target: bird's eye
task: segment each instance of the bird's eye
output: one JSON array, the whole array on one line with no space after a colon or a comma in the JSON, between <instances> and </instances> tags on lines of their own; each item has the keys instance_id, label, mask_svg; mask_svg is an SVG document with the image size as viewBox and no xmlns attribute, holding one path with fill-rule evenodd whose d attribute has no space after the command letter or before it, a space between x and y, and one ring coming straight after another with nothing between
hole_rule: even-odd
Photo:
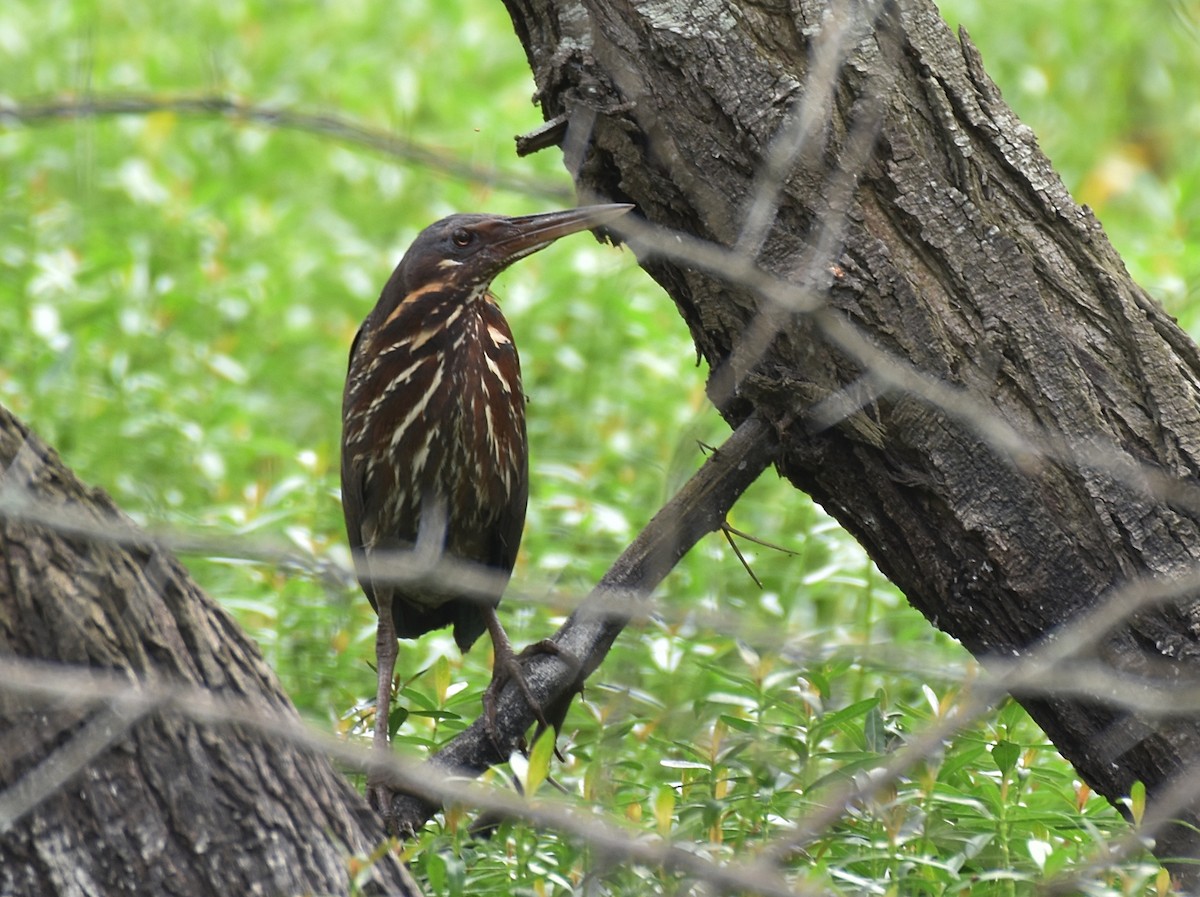
<instances>
[{"instance_id":1,"label":"bird's eye","mask_svg":"<svg viewBox=\"0 0 1200 897\"><path fill-rule=\"evenodd\" d=\"M473 240L473 234L467 230L462 228L458 228L452 232L451 238L455 244L460 247L467 247Z\"/></svg>"}]
</instances>

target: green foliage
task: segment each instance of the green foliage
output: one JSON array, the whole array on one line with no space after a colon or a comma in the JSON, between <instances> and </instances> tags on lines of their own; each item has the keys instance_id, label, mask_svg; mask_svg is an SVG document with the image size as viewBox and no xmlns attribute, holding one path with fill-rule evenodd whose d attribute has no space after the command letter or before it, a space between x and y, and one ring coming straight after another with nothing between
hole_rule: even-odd
<instances>
[{"instance_id":1,"label":"green foliage","mask_svg":"<svg viewBox=\"0 0 1200 897\"><path fill-rule=\"evenodd\" d=\"M315 561L347 562L336 490L340 394L349 340L405 246L424 224L453 210L539 211L551 203L488 184L460 182L321 135L163 112L0 129L0 398L60 450L68 463L154 531L218 539L228 548L188 558L193 573L255 636L304 714L353 738L365 740L373 688L373 614L360 595L306 572L246 558L243 546L286 548ZM575 800L625 822L635 837L660 837L718 861L748 858L877 769L898 749L951 713L973 668L964 653L907 606L844 533L805 497L768 474L741 501L732 523L798 553L742 545L765 589L758 591L721 538L706 539L659 589L655 617L627 631L568 718L565 765L536 750L526 781L542 783L530 799L552 800L545 769ZM516 161L510 135L539 125L527 64L500 5L364 0L323 4L10 0L0 8L0 86L6 103L65 93L214 94L354 117L485 169L541 178L549 191L570 189L553 153ZM719 444L726 429L706 403L687 330L662 292L622 253L576 237L522 263L496 285L523 354L534 462L527 535L504 616L516 642L545 637L671 492L703 461L699 443ZM1195 332L1196 224L1199 190L1196 40L1172 20L1195 12L1182 1L1131 15L1116 1L994 5L958 0L946 12L968 25L991 71L1077 194L1096 208L1133 272ZM1014 704L963 727L936 753L795 846L788 874L839 894L1031 893L1034 883L1090 862L1124 826L1116 812L1087 792L1020 708ZM568 894L585 878L606 894L672 893L686 888L681 874L638 866L560 834L505 822L489 842L470 839L462 810L450 810L411 850L415 870L431 894ZM420 757L477 716L491 664L482 647L461 659L447 634L401 645L397 749ZM1138 858L1085 876L1087 894L1143 894L1162 886L1154 866Z\"/></svg>"}]
</instances>

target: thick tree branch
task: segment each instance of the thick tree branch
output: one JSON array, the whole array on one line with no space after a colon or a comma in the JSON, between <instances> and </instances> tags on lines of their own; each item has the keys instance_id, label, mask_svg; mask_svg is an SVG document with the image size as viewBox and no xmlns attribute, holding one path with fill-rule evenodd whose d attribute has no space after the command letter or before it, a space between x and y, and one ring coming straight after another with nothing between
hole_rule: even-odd
<instances>
[{"instance_id":1,"label":"thick tree branch","mask_svg":"<svg viewBox=\"0 0 1200 897\"><path fill-rule=\"evenodd\" d=\"M123 677L86 668L0 659L0 694L36 700L59 707L82 708L116 705L131 713L167 712L206 726L235 726L279 739L307 751L327 757L346 768L364 771L378 759L370 747L330 735L258 700L243 700L180 684L143 683L132 689ZM410 781L421 780L424 792L437 799L461 803L562 833L602 853L653 868L670 869L714 885L723 892L760 894L774 897L824 897L825 889L784 878L772 863L752 860L720 863L670 841L642 838L637 831L609 822L591 812L577 812L568 807L546 802L532 802L508 790L492 788L454 778L429 779L427 767L405 773L411 763L395 756L388 759L386 768ZM29 793L22 780L16 788L0 793L0 833L11 825L14 800ZM376 849L373 858L386 857L385 849ZM365 893L376 893L368 881Z\"/></svg>"},{"instance_id":2,"label":"thick tree branch","mask_svg":"<svg viewBox=\"0 0 1200 897\"><path fill-rule=\"evenodd\" d=\"M189 881L188 893L347 893L350 887L352 855L368 856L384 836L376 818L323 754L309 752L288 739L230 724L207 725L169 713L132 686L128 700L47 703L8 689L0 694L0 826L0 894L171 893L177 881ZM196 587L178 561L151 543L124 544L0 515L0 656L99 669L150 687L181 685L260 703L298 724L294 710L258 651L227 614ZM43 443L0 407L0 500L60 509L87 526L127 530L133 527L103 492L85 487ZM386 855L372 865L362 884L367 893L416 895L416 887L396 859Z\"/></svg>"},{"instance_id":3,"label":"thick tree branch","mask_svg":"<svg viewBox=\"0 0 1200 897\"><path fill-rule=\"evenodd\" d=\"M642 603L684 555L705 535L720 529L736 500L775 459L778 444L773 429L758 417L748 417L671 500L663 506L552 638L562 651L579 661L578 667L552 655L534 655L524 663L525 676L532 693L551 719L562 718L571 699L582 687L584 680L600 665L622 628L638 613ZM408 792L397 797L391 810L400 832L416 832L439 808L436 791L427 785L449 774L476 777L490 766L504 761L536 719L517 685L510 683L500 696L497 720L497 739L505 749L499 751L479 719L450 742L412 776L392 782L395 788Z\"/></svg>"},{"instance_id":4,"label":"thick tree branch","mask_svg":"<svg viewBox=\"0 0 1200 897\"><path fill-rule=\"evenodd\" d=\"M982 659L1020 659L1129 584L1185 579L1200 561L1200 520L1192 487L1200 473L1200 353L1169 317L1131 280L1092 213L1074 203L1032 135L1004 103L965 32L955 39L930 1L641 4L622 0L505 0L537 80L545 118L566 120L564 153L582 194L635 202L647 221L725 248L743 260L712 271L662 242L639 250L639 262L670 293L714 373L709 385L731 423L755 413L779 427L783 441L780 470L844 524L916 607ZM1040 691L1018 697L1094 789L1117 802L1137 779L1146 783L1151 804L1165 802L1200 760L1200 718L1194 711L1134 712L1104 697ZM1200 606L1193 591L1178 591L1173 600L1128 612L1077 660L1159 689L1200 682ZM1161 858L1200 856L1200 810L1194 802L1155 844ZM1199 866L1173 865L1179 881L1200 886ZM759 288L764 277L791 282L792 296ZM861 121L876 123L870 152L861 156ZM827 62L830 46L842 48L831 87ZM854 187L847 197L829 189L847 178ZM803 135L784 154L780 135Z\"/></svg>"}]
</instances>

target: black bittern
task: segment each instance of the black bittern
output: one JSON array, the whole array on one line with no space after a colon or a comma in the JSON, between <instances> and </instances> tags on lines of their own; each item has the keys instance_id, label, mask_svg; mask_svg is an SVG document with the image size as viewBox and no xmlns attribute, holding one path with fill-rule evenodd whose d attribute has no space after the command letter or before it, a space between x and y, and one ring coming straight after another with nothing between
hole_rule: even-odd
<instances>
[{"instance_id":1,"label":"black bittern","mask_svg":"<svg viewBox=\"0 0 1200 897\"><path fill-rule=\"evenodd\" d=\"M452 626L456 643L464 653L486 629L495 652L493 679L484 695L485 721L494 726L494 702L504 680L521 674L510 643L495 611L514 565L522 535L528 495L528 461L525 412L518 355L513 336L490 289L494 277L511 264L566 235L603 224L631 210L628 204L607 204L521 217L472 214L449 216L422 231L399 263L353 341L343 402L342 498L348 534L360 584L379 617L376 646L378 679L374 741L376 749L387 750L391 691L398 637L414 638L439 627ZM433 574L411 580L390 557L431 544L443 558L465 564L438 564ZM371 804L384 813L390 793L368 776ZM464 566L492 573L484 578L455 575Z\"/></svg>"}]
</instances>

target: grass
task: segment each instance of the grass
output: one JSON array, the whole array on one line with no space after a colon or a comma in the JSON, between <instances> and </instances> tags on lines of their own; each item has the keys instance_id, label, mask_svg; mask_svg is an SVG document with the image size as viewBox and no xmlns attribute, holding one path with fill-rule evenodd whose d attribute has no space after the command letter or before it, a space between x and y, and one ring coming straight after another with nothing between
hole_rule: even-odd
<instances>
[{"instance_id":1,"label":"grass","mask_svg":"<svg viewBox=\"0 0 1200 897\"><path fill-rule=\"evenodd\" d=\"M363 707L372 694L373 614L357 592L236 556L245 540L346 563L336 477L340 392L349 340L405 246L424 223L456 209L534 212L551 204L493 183L462 182L326 136L162 112L0 130L0 398L147 527L228 539L226 555L187 558L195 577L251 631L305 716L360 739ZM716 860L745 859L952 710L974 666L964 652L920 617L819 508L769 473L738 504L733 524L796 551L796 557L743 545L765 588L756 589L722 539L706 539L658 590L659 615L625 634L568 721L567 761L551 771L574 800L630 827L631 837L656 835ZM515 160L510 136L538 125L531 76L499 4L267 3L260 0L163 4L11 0L0 9L0 86L7 103L71 93L217 94L358 118L469 164L570 189L553 153ZM726 429L706 403L687 330L668 300L625 253L576 237L525 261L496 284L524 357L534 472L529 519L515 582L530 601L505 603L504 620L519 643L544 637L703 457L696 442L719 443ZM958 0L945 13L966 24L1005 95L1031 126L1077 196L1094 206L1134 274L1196 334L1199 261L1194 245L1200 165L1192 152L1200 128L1195 33L1176 27L1196 11L1181 0L1130 16L1116 0L1003 6ZM1086 864L1126 829L1115 810L1088 792L1020 708L1012 702L965 727L897 784L817 832L785 865L792 878L838 894L1032 894L1039 880ZM415 871L431 894L566 894L586 881L602 894L671 893L687 887L680 873L638 866L557 833L506 823L489 842L469 839L464 814L450 812L409 848ZM402 645L400 667L408 676L397 749L420 756L475 718L491 667L483 646L460 658L447 633ZM1156 867L1141 856L1082 875L1086 894L1155 894L1162 884Z\"/></svg>"}]
</instances>

